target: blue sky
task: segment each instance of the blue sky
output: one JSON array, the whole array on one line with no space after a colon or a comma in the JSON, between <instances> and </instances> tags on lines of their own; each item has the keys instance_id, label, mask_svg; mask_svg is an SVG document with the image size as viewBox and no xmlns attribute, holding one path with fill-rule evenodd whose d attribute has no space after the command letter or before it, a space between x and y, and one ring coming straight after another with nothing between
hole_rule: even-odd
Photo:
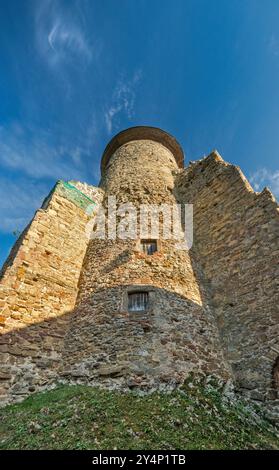
<instances>
[{"instance_id":1,"label":"blue sky","mask_svg":"<svg viewBox=\"0 0 279 470\"><path fill-rule=\"evenodd\" d=\"M216 148L226 160L240 166L257 191L268 185L279 197L279 0L47 0L0 0L0 263L4 260L15 239L13 231L22 230L52 187L57 179L76 179L98 185L100 158L106 144L114 134L125 128L136 125L148 125L160 127L174 135L185 149L186 161L198 159Z\"/></svg>"}]
</instances>

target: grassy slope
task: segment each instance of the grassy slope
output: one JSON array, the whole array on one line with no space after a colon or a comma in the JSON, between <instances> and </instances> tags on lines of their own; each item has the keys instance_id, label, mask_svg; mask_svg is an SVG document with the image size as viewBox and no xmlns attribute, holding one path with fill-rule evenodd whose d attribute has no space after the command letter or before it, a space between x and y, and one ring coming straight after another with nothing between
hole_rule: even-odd
<instances>
[{"instance_id":1,"label":"grassy slope","mask_svg":"<svg viewBox=\"0 0 279 470\"><path fill-rule=\"evenodd\" d=\"M184 390L165 394L156 393L139 397L132 393L124 394L83 386L62 386L48 392L36 394L19 404L8 406L0 410L0 449L210 449L272 449L279 448L279 440L272 426L240 402L233 404L224 403L221 393L214 388L197 386L190 388L185 385Z\"/></svg>"}]
</instances>

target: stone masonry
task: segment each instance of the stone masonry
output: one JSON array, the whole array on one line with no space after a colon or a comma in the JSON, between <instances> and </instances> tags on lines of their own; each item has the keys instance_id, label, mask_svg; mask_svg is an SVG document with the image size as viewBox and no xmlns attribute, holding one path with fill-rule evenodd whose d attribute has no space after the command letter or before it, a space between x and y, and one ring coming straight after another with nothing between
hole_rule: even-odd
<instances>
[{"instance_id":1,"label":"stone masonry","mask_svg":"<svg viewBox=\"0 0 279 470\"><path fill-rule=\"evenodd\" d=\"M0 357L1 361L0 380L2 403L20 400L34 391L53 386L56 382L83 383L127 390L137 388L141 390L166 389L179 385L193 372L220 377L224 381L231 380L238 390L276 410L278 399L279 349L278 309L279 301L278 286L279 222L278 205L268 189L256 194L238 168L225 162L217 152L184 168L182 151L175 139L159 129L138 126L120 133L108 144L102 159L102 178L98 188L78 182L58 183L16 243L2 269L0 297ZM117 208L122 203L133 203L138 209L141 204L162 204L191 203L194 209L194 243L190 250L179 250L174 240L166 240L159 236L156 253L149 255L142 251L140 232L135 240L88 239L86 228L95 206L107 210L107 196L115 196ZM129 295L136 291L148 294L148 308L143 312L133 312L128 309Z\"/></svg>"},{"instance_id":2,"label":"stone masonry","mask_svg":"<svg viewBox=\"0 0 279 470\"><path fill-rule=\"evenodd\" d=\"M265 189L260 193L255 193L239 168L225 162L216 151L206 158L192 164L181 172L176 181L176 193L178 200L194 203L194 245L202 271L210 288L211 300L227 360L231 366L236 385L255 399L264 400L274 397L273 369L279 354L279 292L278 288L279 230L278 204L269 190Z\"/></svg>"},{"instance_id":3,"label":"stone masonry","mask_svg":"<svg viewBox=\"0 0 279 470\"><path fill-rule=\"evenodd\" d=\"M175 248L176 243L172 240L161 240L160 249L150 257L138 250L137 240L104 240L92 239L88 246L79 283L78 302L65 340L64 363L66 377L74 376L87 383L104 383L111 387L121 386L125 388L139 386L146 388L180 384L191 371L197 370L229 377L229 373L225 364L216 325L206 294L194 271L194 264L189 253ZM149 140L137 140L122 145L111 157L100 184L106 196L115 196L118 203L133 203L136 208L141 204L172 204L176 202L173 192L174 174L177 170L177 164L171 152L160 143ZM152 304L146 314L131 314L127 309L127 293L139 289L150 293Z\"/></svg>"},{"instance_id":4,"label":"stone masonry","mask_svg":"<svg viewBox=\"0 0 279 470\"><path fill-rule=\"evenodd\" d=\"M59 181L41 208L37 211L32 221L23 232L13 248L1 271L0 298L1 311L0 316L1 335L0 340L0 391L2 404L9 396L13 400L22 398L31 392L52 382L58 376L56 371L60 364L60 356L69 314L74 307L77 294L77 286L87 242L85 235L85 226L88 220L86 209L93 202L85 193L89 192L87 185L82 187L84 194L74 186ZM94 188L94 200L102 199L102 191Z\"/></svg>"}]
</instances>

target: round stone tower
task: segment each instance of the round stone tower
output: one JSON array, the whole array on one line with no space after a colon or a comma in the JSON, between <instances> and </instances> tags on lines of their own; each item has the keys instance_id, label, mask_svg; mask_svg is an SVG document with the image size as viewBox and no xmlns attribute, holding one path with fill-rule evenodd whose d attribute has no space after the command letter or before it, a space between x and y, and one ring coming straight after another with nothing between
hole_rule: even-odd
<instances>
[{"instance_id":1,"label":"round stone tower","mask_svg":"<svg viewBox=\"0 0 279 470\"><path fill-rule=\"evenodd\" d=\"M226 378L228 373L219 343L218 332L198 271L190 251L181 248L175 239L162 237L162 216L159 216L159 231L156 237L143 237L138 223L141 205L148 207L167 205L171 207L177 203L173 190L176 176L183 167L183 151L175 139L160 129L149 127L135 127L124 131L113 138L104 151L101 166L102 176L100 186L104 192L102 212L108 217L108 204L112 199L117 214L115 218L116 224L122 221L124 213L118 212L121 206L128 209L131 204L136 211L136 234L134 238L116 236L101 238L95 237L89 241L80 278L78 301L65 342L63 374L73 381L77 379L83 382L125 388L139 387L148 388L172 386L182 382L191 371L213 373ZM111 215L106 220L106 230L111 223Z\"/></svg>"}]
</instances>

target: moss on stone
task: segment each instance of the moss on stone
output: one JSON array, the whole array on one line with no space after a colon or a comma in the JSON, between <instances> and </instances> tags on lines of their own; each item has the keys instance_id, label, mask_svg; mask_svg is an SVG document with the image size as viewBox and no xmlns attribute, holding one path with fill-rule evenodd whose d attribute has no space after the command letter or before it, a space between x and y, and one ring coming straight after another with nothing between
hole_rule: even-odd
<instances>
[{"instance_id":1,"label":"moss on stone","mask_svg":"<svg viewBox=\"0 0 279 470\"><path fill-rule=\"evenodd\" d=\"M61 180L57 182L55 190L57 191L67 199L74 203L77 206L82 209L86 210L88 206L93 205L91 204L96 204L93 200L83 193L77 188L73 185L62 180Z\"/></svg>"}]
</instances>

